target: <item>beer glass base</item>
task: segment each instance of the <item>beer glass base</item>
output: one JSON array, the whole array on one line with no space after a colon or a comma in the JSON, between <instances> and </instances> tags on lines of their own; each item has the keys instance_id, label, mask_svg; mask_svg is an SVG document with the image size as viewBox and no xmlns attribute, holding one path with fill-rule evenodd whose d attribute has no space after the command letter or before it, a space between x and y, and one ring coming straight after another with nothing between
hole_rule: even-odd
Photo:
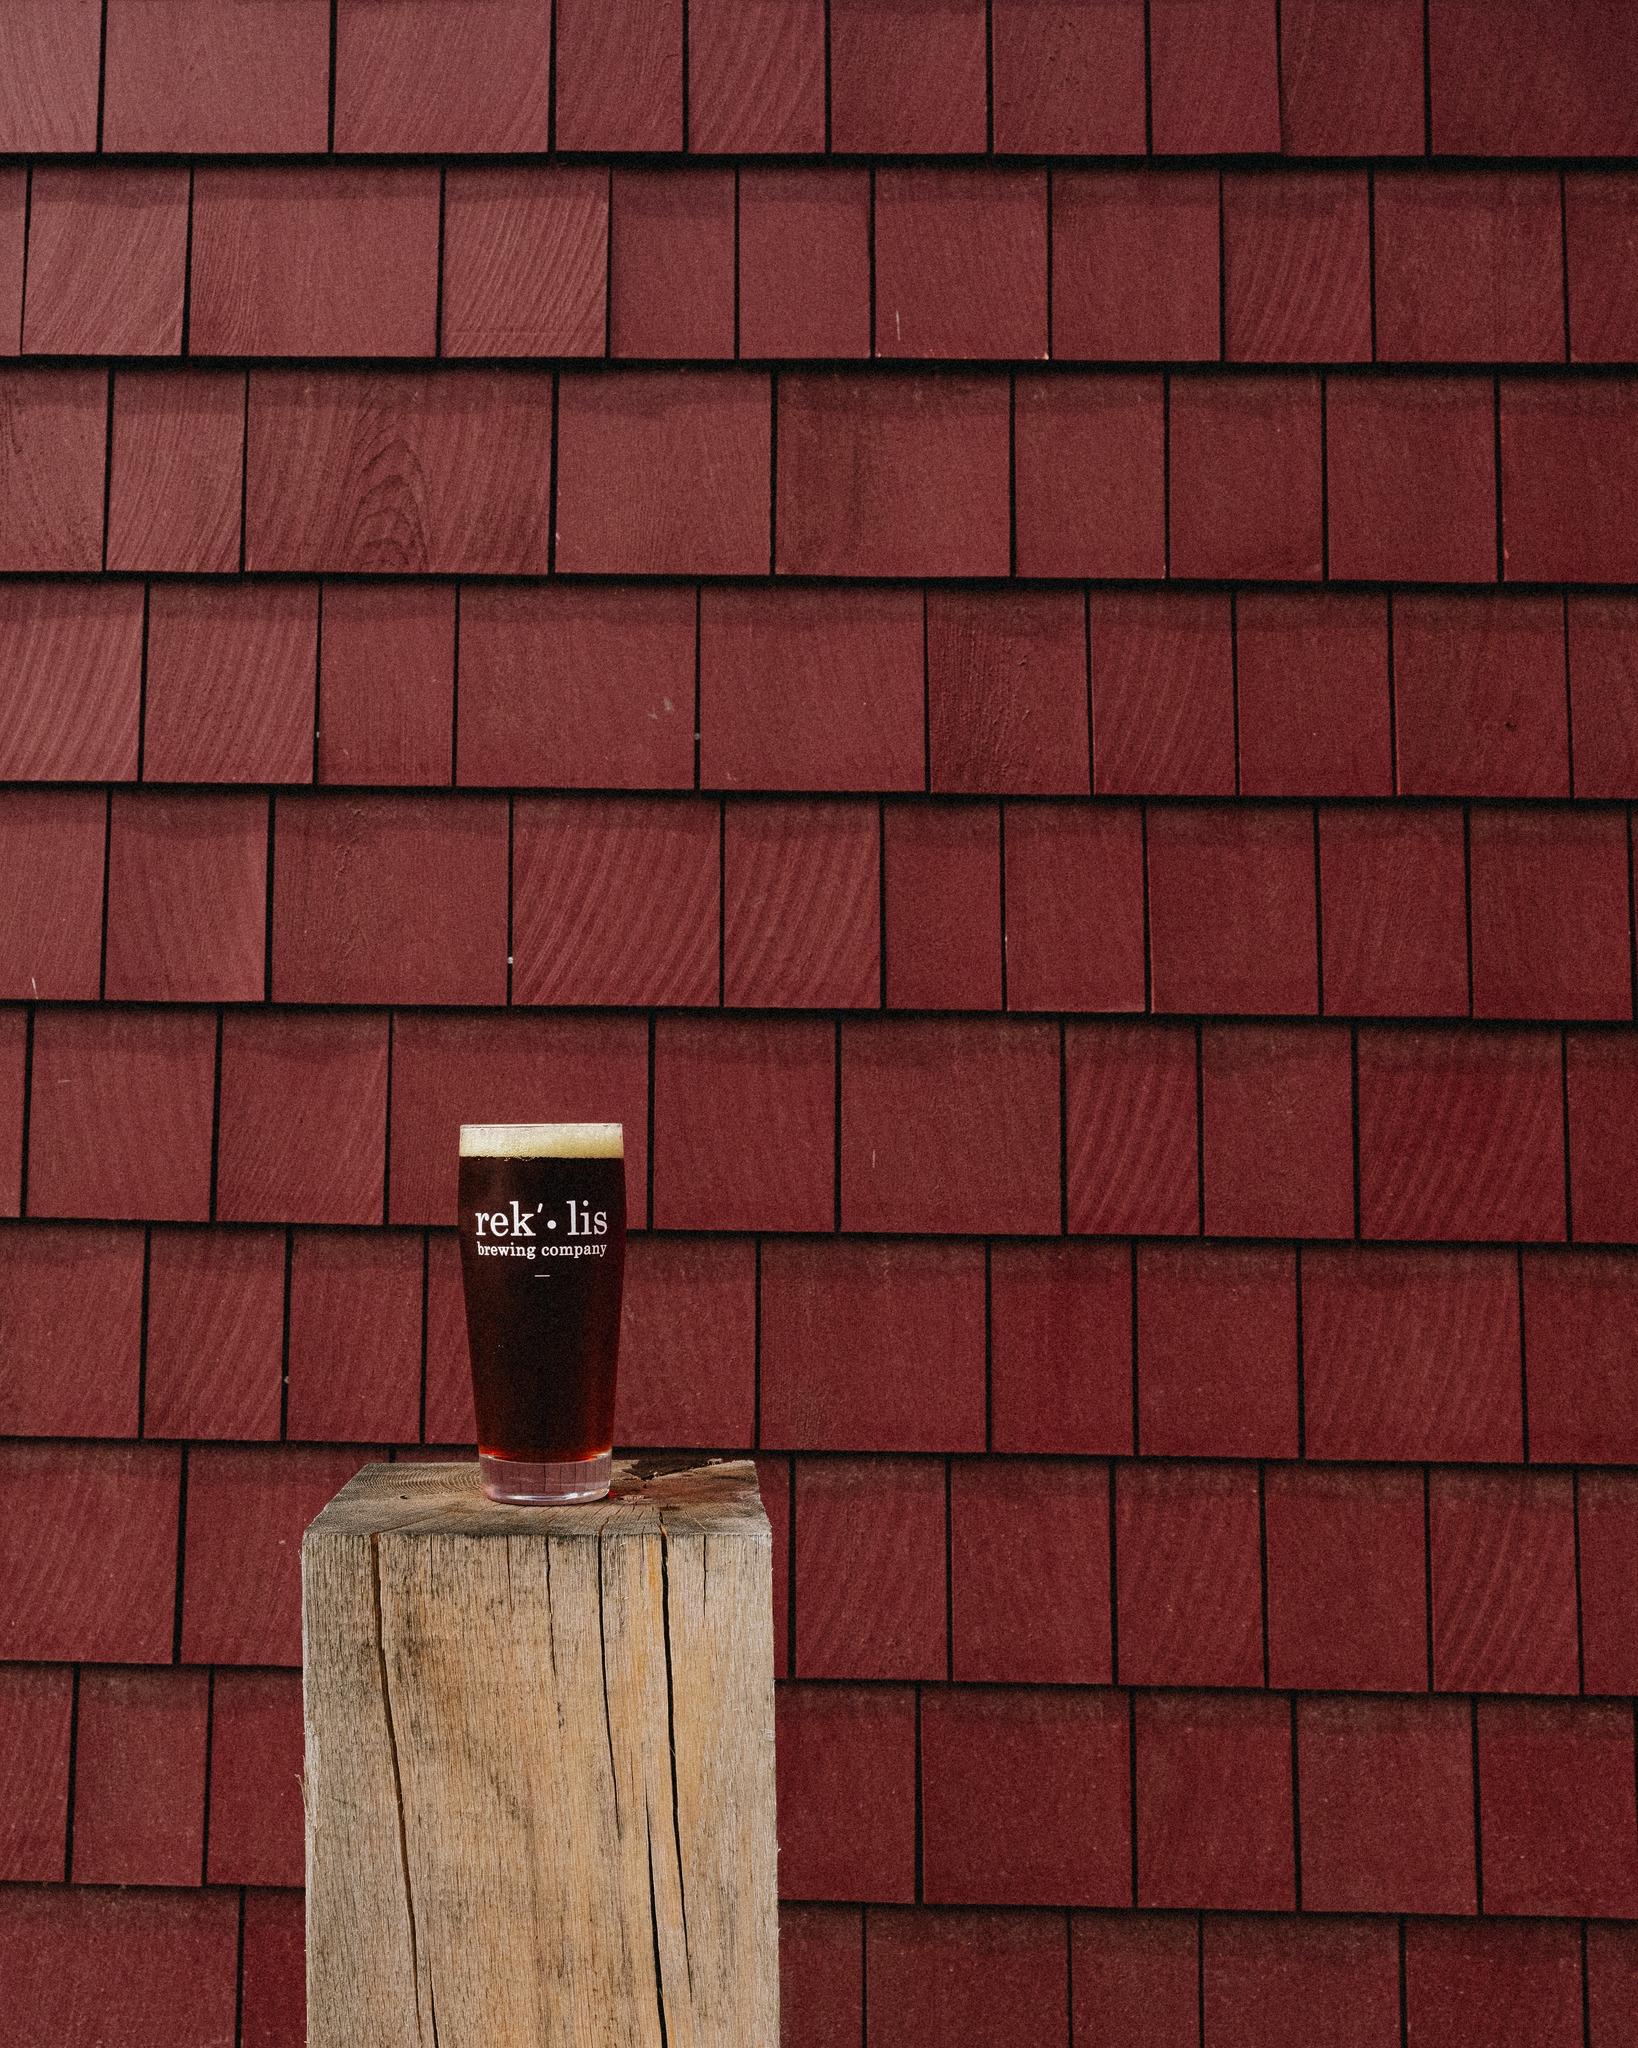
<instances>
[{"instance_id":1,"label":"beer glass base","mask_svg":"<svg viewBox=\"0 0 1638 2048\"><path fill-rule=\"evenodd\" d=\"M595 1502L607 1496L611 1483L612 1452L606 1452L590 1458L558 1461L538 1461L503 1458L479 1452L480 1484L487 1498L504 1504L537 1505Z\"/></svg>"}]
</instances>

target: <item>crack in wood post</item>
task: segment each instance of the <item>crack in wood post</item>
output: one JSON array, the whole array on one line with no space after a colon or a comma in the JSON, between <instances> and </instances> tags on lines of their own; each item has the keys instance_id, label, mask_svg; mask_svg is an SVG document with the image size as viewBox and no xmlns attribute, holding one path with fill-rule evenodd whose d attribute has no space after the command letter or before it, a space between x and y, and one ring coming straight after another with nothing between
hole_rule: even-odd
<instances>
[{"instance_id":1,"label":"crack in wood post","mask_svg":"<svg viewBox=\"0 0 1638 2048\"><path fill-rule=\"evenodd\" d=\"M407 1848L407 1820L388 1666L385 1652L378 1535L372 1534L369 1542L376 1644L385 1727L387 1736L397 1818L399 1861L407 1920L415 1994L418 2038L420 2034L420 1977L418 1930ZM437 2048L436 2018L433 2014L433 2044Z\"/></svg>"},{"instance_id":2,"label":"crack in wood post","mask_svg":"<svg viewBox=\"0 0 1638 2048\"><path fill-rule=\"evenodd\" d=\"M669 1543L662 1517L659 1533L661 1565L662 1635L665 1663L668 1750L671 1796L671 1817L687 1978L691 1995L694 1986L687 1903L687 1888L681 1838L670 1599Z\"/></svg>"},{"instance_id":3,"label":"crack in wood post","mask_svg":"<svg viewBox=\"0 0 1638 2048\"><path fill-rule=\"evenodd\" d=\"M646 1829L650 1913L654 1960L654 1975L661 2048L667 2048L668 2036L664 1982L654 1868L652 1827Z\"/></svg>"},{"instance_id":4,"label":"crack in wood post","mask_svg":"<svg viewBox=\"0 0 1638 2048\"><path fill-rule=\"evenodd\" d=\"M619 1778L615 1757L612 1726L612 1709L609 1694L606 1625L606 1587L604 1573L605 1558L603 1532L599 1530L597 1541L598 1567L597 1573L598 1619L605 1729L612 1788L616 1834L620 1832L620 1811Z\"/></svg>"},{"instance_id":5,"label":"crack in wood post","mask_svg":"<svg viewBox=\"0 0 1638 2048\"><path fill-rule=\"evenodd\" d=\"M557 1684L558 1674L556 1643L555 1609L552 1580L552 1541L548 1538L542 1544L546 1593L546 1611L549 1661L554 1681L554 1698L559 1726L563 1725L563 1704Z\"/></svg>"}]
</instances>

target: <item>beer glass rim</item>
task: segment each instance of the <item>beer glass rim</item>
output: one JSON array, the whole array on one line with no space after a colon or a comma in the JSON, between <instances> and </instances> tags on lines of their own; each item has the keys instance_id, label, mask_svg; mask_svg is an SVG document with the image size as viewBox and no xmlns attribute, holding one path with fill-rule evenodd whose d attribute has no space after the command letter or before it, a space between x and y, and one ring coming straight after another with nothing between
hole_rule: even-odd
<instances>
[{"instance_id":1,"label":"beer glass rim","mask_svg":"<svg viewBox=\"0 0 1638 2048\"><path fill-rule=\"evenodd\" d=\"M578 1122L559 1123L529 1122L462 1123L459 1128L459 1150L461 1158L623 1158L623 1124L616 1122Z\"/></svg>"}]
</instances>

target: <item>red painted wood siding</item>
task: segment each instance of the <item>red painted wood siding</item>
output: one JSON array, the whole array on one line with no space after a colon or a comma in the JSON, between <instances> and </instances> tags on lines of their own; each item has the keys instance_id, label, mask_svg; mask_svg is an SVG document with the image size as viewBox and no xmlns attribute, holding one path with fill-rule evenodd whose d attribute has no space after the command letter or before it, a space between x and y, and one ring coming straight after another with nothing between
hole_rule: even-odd
<instances>
[{"instance_id":1,"label":"red painted wood siding","mask_svg":"<svg viewBox=\"0 0 1638 2048\"><path fill-rule=\"evenodd\" d=\"M634 1223L619 1427L629 1445L756 1451L775 1531L786 2047L1299 2048L1619 2048L1638 2000L1638 1126L1632 824L1638 773L1638 16L1601 0L928 0L9 0L0 10L0 1644L0 1969L11 2036L64 2048L295 2048L302 2041L297 1551L301 1527L362 1459L458 1453L472 1426L452 1229L453 1126L461 1116L609 1115L626 1121Z\"/></svg>"}]
</instances>

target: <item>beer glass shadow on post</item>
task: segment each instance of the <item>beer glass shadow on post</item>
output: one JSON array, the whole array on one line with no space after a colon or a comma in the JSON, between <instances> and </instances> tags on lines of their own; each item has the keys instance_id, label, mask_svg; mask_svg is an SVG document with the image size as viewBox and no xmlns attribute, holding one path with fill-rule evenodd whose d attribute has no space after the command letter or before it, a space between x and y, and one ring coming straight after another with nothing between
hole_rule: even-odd
<instances>
[{"instance_id":1,"label":"beer glass shadow on post","mask_svg":"<svg viewBox=\"0 0 1638 2048\"><path fill-rule=\"evenodd\" d=\"M483 1466L367 1466L316 1519L303 1541L308 2040L319 2048L777 2048L778 2014L771 1539L750 1459L610 1460L624 1218L618 1126L463 1128L461 1223ZM607 1250L539 1255L554 1219L563 1239ZM509 1504L533 1488L571 1496L553 1505Z\"/></svg>"}]
</instances>

